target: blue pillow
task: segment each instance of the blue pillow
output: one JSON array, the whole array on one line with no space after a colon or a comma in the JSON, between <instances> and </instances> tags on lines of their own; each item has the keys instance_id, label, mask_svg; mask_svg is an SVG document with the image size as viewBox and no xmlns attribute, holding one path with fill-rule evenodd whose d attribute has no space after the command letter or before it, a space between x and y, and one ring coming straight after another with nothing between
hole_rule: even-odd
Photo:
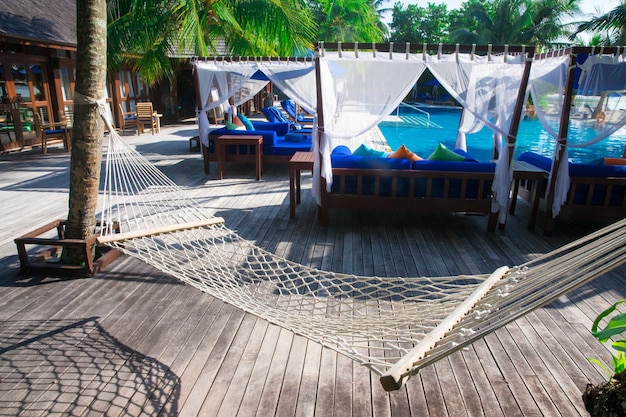
<instances>
[{"instance_id":1,"label":"blue pillow","mask_svg":"<svg viewBox=\"0 0 626 417\"><path fill-rule=\"evenodd\" d=\"M249 119L245 116L241 114L237 114L239 119L243 124L248 131L254 131L255 129L253 125Z\"/></svg>"},{"instance_id":2,"label":"blue pillow","mask_svg":"<svg viewBox=\"0 0 626 417\"><path fill-rule=\"evenodd\" d=\"M467 152L459 148L452 150L459 155L463 156L465 158L464 161L467 162L479 162L478 160L474 158Z\"/></svg>"},{"instance_id":3,"label":"blue pillow","mask_svg":"<svg viewBox=\"0 0 626 417\"><path fill-rule=\"evenodd\" d=\"M353 153L353 155L363 156L374 157L387 157L387 153L385 152L373 149L364 144L361 144Z\"/></svg>"}]
</instances>

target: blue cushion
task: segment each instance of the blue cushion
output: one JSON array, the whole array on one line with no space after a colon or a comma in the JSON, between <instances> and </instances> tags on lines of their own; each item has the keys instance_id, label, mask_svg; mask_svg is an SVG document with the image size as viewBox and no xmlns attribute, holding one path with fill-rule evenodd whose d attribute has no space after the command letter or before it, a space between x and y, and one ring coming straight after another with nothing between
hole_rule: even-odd
<instances>
[{"instance_id":1,"label":"blue cushion","mask_svg":"<svg viewBox=\"0 0 626 417\"><path fill-rule=\"evenodd\" d=\"M289 142L297 142L295 143L303 142L307 142L311 143L312 139L312 136L306 134L300 133L289 133L285 136L285 140Z\"/></svg>"},{"instance_id":2,"label":"blue cushion","mask_svg":"<svg viewBox=\"0 0 626 417\"><path fill-rule=\"evenodd\" d=\"M384 169L407 170L411 169L411 161L407 159L391 158L381 158L367 157L355 155L350 155L332 154L331 159L333 168L344 168L367 169Z\"/></svg>"},{"instance_id":3,"label":"blue cushion","mask_svg":"<svg viewBox=\"0 0 626 417\"><path fill-rule=\"evenodd\" d=\"M66 131L62 129L53 129L49 130L44 130L45 134L49 135L56 134L64 134Z\"/></svg>"},{"instance_id":4,"label":"blue cushion","mask_svg":"<svg viewBox=\"0 0 626 417\"><path fill-rule=\"evenodd\" d=\"M452 150L459 155L463 156L465 158L464 161L467 162L479 162L478 160L473 157L467 152L459 148Z\"/></svg>"},{"instance_id":5,"label":"blue cushion","mask_svg":"<svg viewBox=\"0 0 626 417\"><path fill-rule=\"evenodd\" d=\"M255 128L251 121L245 116L241 114L238 114L238 117L248 131L253 131L256 129Z\"/></svg>"},{"instance_id":6,"label":"blue cushion","mask_svg":"<svg viewBox=\"0 0 626 417\"><path fill-rule=\"evenodd\" d=\"M269 149L264 148L264 154L269 155L291 156L296 152L309 152L312 146L311 142L290 142L283 140L278 139L274 146Z\"/></svg>"},{"instance_id":7,"label":"blue cushion","mask_svg":"<svg viewBox=\"0 0 626 417\"><path fill-rule=\"evenodd\" d=\"M460 172L495 173L495 163L488 163L457 161L441 161L424 160L413 162L413 169L425 171ZM451 179L449 182L449 197L454 198L460 198L462 188L463 184L461 179ZM444 184L445 182L443 178L434 178L430 186L433 197L443 197ZM478 196L479 180L468 180L465 185L467 198L475 198ZM417 196L425 196L428 184L425 178L415 180L414 194ZM482 191L482 198L487 198L491 192L491 181L487 181Z\"/></svg>"},{"instance_id":8,"label":"blue cushion","mask_svg":"<svg viewBox=\"0 0 626 417\"><path fill-rule=\"evenodd\" d=\"M332 152L332 155L350 155L352 154L351 149L344 145L340 145L336 147L335 147Z\"/></svg>"},{"instance_id":9,"label":"blue cushion","mask_svg":"<svg viewBox=\"0 0 626 417\"><path fill-rule=\"evenodd\" d=\"M416 170L439 171L466 172L495 172L495 163L487 162L483 163L483 162L470 163L463 161L443 161L421 160L413 162L412 169Z\"/></svg>"},{"instance_id":10,"label":"blue cushion","mask_svg":"<svg viewBox=\"0 0 626 417\"><path fill-rule=\"evenodd\" d=\"M252 123L255 129L256 130L271 131L275 131L278 137L283 136L289 133L290 129L288 123L272 122L265 122L253 121Z\"/></svg>"},{"instance_id":11,"label":"blue cushion","mask_svg":"<svg viewBox=\"0 0 626 417\"><path fill-rule=\"evenodd\" d=\"M552 159L542 155L528 151L530 152L525 152L521 154L518 158L519 161L523 161L531 164L537 167L546 171L551 171Z\"/></svg>"}]
</instances>

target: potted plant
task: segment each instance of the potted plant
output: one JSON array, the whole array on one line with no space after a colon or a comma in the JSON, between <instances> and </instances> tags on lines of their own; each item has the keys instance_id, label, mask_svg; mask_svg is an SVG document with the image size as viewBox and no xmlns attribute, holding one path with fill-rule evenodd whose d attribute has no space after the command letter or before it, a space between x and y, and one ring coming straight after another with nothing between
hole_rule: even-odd
<instances>
[{"instance_id":1,"label":"potted plant","mask_svg":"<svg viewBox=\"0 0 626 417\"><path fill-rule=\"evenodd\" d=\"M586 408L592 417L626 417L626 340L613 340L611 345L615 352L612 356L613 369L610 369L598 360L594 358L588 359L606 371L609 376L609 380L599 385L588 384L582 397ZM617 307L621 304L626 302L626 300L620 300L598 315L591 328L592 335L601 342L605 343L611 338L626 331L626 313L616 312ZM604 318L608 318L608 322L604 328L599 329L600 323Z\"/></svg>"}]
</instances>

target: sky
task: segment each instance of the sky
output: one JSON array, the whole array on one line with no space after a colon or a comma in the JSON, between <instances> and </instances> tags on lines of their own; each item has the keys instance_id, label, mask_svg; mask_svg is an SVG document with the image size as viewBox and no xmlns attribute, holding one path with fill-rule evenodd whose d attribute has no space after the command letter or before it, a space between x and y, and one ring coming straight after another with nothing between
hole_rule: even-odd
<instances>
[{"instance_id":1,"label":"sky","mask_svg":"<svg viewBox=\"0 0 626 417\"><path fill-rule=\"evenodd\" d=\"M583 15L574 20L585 20L594 16L604 14L611 10L620 4L620 0L580 0L580 8ZM416 4L422 7L426 7L430 1L430 3L439 4L444 3L448 5L448 10L458 9L465 0L390 0L383 6L390 8L397 2L399 2L405 5L412 4ZM389 24L392 18L390 11L385 17L384 21ZM584 33L579 36L584 39L588 37Z\"/></svg>"},{"instance_id":2,"label":"sky","mask_svg":"<svg viewBox=\"0 0 626 417\"><path fill-rule=\"evenodd\" d=\"M594 15L606 13L621 3L619 0L580 0L580 6L583 13ZM463 2L463 0L389 0L385 7L392 8L397 1L404 4L417 4L422 7L426 7L429 2L436 4L444 3L448 5L448 10L454 9L458 9Z\"/></svg>"}]
</instances>

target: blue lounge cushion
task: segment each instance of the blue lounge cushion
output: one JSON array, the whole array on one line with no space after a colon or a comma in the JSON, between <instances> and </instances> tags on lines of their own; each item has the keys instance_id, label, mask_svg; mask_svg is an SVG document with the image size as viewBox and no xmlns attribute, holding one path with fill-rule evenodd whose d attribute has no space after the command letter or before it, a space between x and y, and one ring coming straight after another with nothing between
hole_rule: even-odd
<instances>
[{"instance_id":1,"label":"blue lounge cushion","mask_svg":"<svg viewBox=\"0 0 626 417\"><path fill-rule=\"evenodd\" d=\"M517 160L529 163L545 171L551 171L552 159L534 152L527 151L522 153Z\"/></svg>"},{"instance_id":2,"label":"blue lounge cushion","mask_svg":"<svg viewBox=\"0 0 626 417\"><path fill-rule=\"evenodd\" d=\"M339 145L334 148L332 152L332 155L341 155L345 156L350 155L352 154L351 149L344 145Z\"/></svg>"},{"instance_id":3,"label":"blue lounge cushion","mask_svg":"<svg viewBox=\"0 0 626 417\"><path fill-rule=\"evenodd\" d=\"M463 156L464 158L464 162L480 162L472 156L466 151L462 149L458 148L455 148L453 151L459 155Z\"/></svg>"},{"instance_id":4,"label":"blue lounge cushion","mask_svg":"<svg viewBox=\"0 0 626 417\"><path fill-rule=\"evenodd\" d=\"M289 133L285 136L285 140L289 142L301 143L302 142L311 142L312 138L312 136L301 133Z\"/></svg>"}]
</instances>

